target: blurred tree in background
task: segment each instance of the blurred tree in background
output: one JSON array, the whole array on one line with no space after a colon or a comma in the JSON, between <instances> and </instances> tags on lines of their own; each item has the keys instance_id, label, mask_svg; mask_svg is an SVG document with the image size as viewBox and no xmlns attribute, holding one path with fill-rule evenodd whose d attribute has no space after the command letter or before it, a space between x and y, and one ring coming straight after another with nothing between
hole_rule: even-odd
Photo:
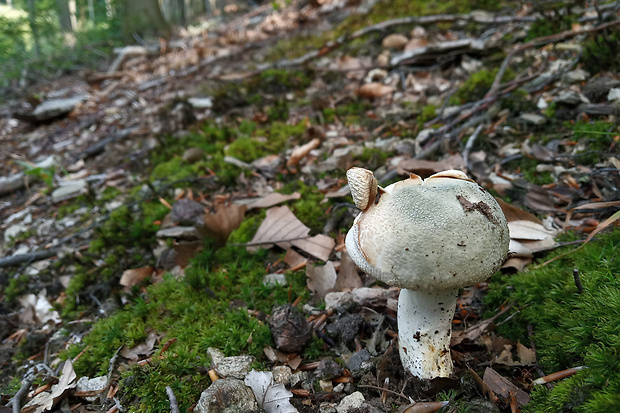
<instances>
[{"instance_id":1,"label":"blurred tree in background","mask_svg":"<svg viewBox=\"0 0 620 413\"><path fill-rule=\"evenodd\" d=\"M111 59L112 47L145 42L152 44L159 37L170 37L172 27L185 26L200 16L207 14L212 15L216 6L224 7L226 0L0 0L0 88L23 86L37 80L63 75L67 72L85 68L104 69Z\"/></svg>"}]
</instances>

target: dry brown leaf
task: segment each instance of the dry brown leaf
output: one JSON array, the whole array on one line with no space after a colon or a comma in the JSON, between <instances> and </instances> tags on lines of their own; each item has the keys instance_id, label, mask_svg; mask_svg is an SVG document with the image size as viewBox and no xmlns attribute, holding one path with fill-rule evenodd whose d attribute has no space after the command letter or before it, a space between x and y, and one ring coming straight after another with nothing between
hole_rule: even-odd
<instances>
[{"instance_id":1,"label":"dry brown leaf","mask_svg":"<svg viewBox=\"0 0 620 413\"><path fill-rule=\"evenodd\" d=\"M140 283L147 278L149 278L153 273L153 268L149 266L146 267L130 269L124 271L119 282L119 284L125 287L130 288Z\"/></svg>"},{"instance_id":2,"label":"dry brown leaf","mask_svg":"<svg viewBox=\"0 0 620 413\"><path fill-rule=\"evenodd\" d=\"M437 402L417 402L407 406L401 413L432 413L437 411L448 405L450 401L439 401Z\"/></svg>"},{"instance_id":3,"label":"dry brown leaf","mask_svg":"<svg viewBox=\"0 0 620 413\"><path fill-rule=\"evenodd\" d=\"M524 366L533 365L537 359L533 350L529 349L520 343L517 343L516 347L510 344L505 345L503 350L495 359L495 363L496 363L508 366ZM517 356L515 361L514 355ZM512 353L516 352L516 354Z\"/></svg>"},{"instance_id":4,"label":"dry brown leaf","mask_svg":"<svg viewBox=\"0 0 620 413\"><path fill-rule=\"evenodd\" d=\"M532 258L516 257L509 258L503 263L501 268L504 269L512 268L517 272L522 272L526 266L532 262Z\"/></svg>"},{"instance_id":5,"label":"dry brown leaf","mask_svg":"<svg viewBox=\"0 0 620 413\"><path fill-rule=\"evenodd\" d=\"M405 44L404 50L412 50L417 48L424 47L428 45L428 40L424 38L414 38L410 40L409 40L406 45Z\"/></svg>"},{"instance_id":6,"label":"dry brown leaf","mask_svg":"<svg viewBox=\"0 0 620 413\"><path fill-rule=\"evenodd\" d=\"M313 292L314 296L323 299L327 293L333 290L336 284L337 276L334 265L330 260L324 266L307 266L306 268L308 288Z\"/></svg>"},{"instance_id":7,"label":"dry brown leaf","mask_svg":"<svg viewBox=\"0 0 620 413\"><path fill-rule=\"evenodd\" d=\"M356 265L349 256L347 252L343 250L341 253L341 260L335 287L335 291L353 290L354 289L363 287L363 283L360 276Z\"/></svg>"},{"instance_id":8,"label":"dry brown leaf","mask_svg":"<svg viewBox=\"0 0 620 413\"><path fill-rule=\"evenodd\" d=\"M204 245L203 241L174 241L173 248L175 253L174 258L174 262L182 268L184 268L188 265L190 261L197 253L203 249Z\"/></svg>"},{"instance_id":9,"label":"dry brown leaf","mask_svg":"<svg viewBox=\"0 0 620 413\"><path fill-rule=\"evenodd\" d=\"M309 237L310 228L304 225L292 212L287 206L270 208L266 213L266 217L259 227L255 235L248 245L248 249L255 250L257 245L261 245L269 249L274 243L283 249L287 250L294 246L321 260L328 261L336 241L330 237L320 234L313 237Z\"/></svg>"},{"instance_id":10,"label":"dry brown leaf","mask_svg":"<svg viewBox=\"0 0 620 413\"><path fill-rule=\"evenodd\" d=\"M300 199L301 195L297 192L287 195L275 192L259 198L248 204L247 205L248 210L256 208L268 208L290 200L295 200Z\"/></svg>"},{"instance_id":11,"label":"dry brown leaf","mask_svg":"<svg viewBox=\"0 0 620 413\"><path fill-rule=\"evenodd\" d=\"M159 336L153 332L150 332L145 341L145 342L137 345L132 348L128 348L127 346L123 346L119 354L124 357L135 362L141 357L139 356L149 357L154 351L154 347L155 343L159 340Z\"/></svg>"},{"instance_id":12,"label":"dry brown leaf","mask_svg":"<svg viewBox=\"0 0 620 413\"><path fill-rule=\"evenodd\" d=\"M76 380L77 376L73 368L72 360L68 359L65 363L58 384L52 386L52 392L43 392L38 395L22 408L21 412L28 412L41 413L50 410L61 400L65 398L70 389L74 388L76 385Z\"/></svg>"},{"instance_id":13,"label":"dry brown leaf","mask_svg":"<svg viewBox=\"0 0 620 413\"><path fill-rule=\"evenodd\" d=\"M557 209L551 198L549 191L542 187L532 184L527 184L528 191L524 200L525 205L529 208L535 211L548 212L553 212L557 211Z\"/></svg>"},{"instance_id":14,"label":"dry brown leaf","mask_svg":"<svg viewBox=\"0 0 620 413\"><path fill-rule=\"evenodd\" d=\"M521 406L526 404L530 401L530 396L522 390L517 387L490 367L487 367L484 373L483 378L484 383L495 393L500 395L509 401L512 392L516 397L517 403Z\"/></svg>"},{"instance_id":15,"label":"dry brown leaf","mask_svg":"<svg viewBox=\"0 0 620 413\"><path fill-rule=\"evenodd\" d=\"M376 98L384 96L390 94L394 92L394 90L391 86L387 86L377 82L373 82L362 85L357 91L357 95L363 98Z\"/></svg>"},{"instance_id":16,"label":"dry brown leaf","mask_svg":"<svg viewBox=\"0 0 620 413\"><path fill-rule=\"evenodd\" d=\"M557 232L546 229L543 225L531 221L523 220L514 221L508 222L508 225L511 239L520 240L539 241L553 239Z\"/></svg>"},{"instance_id":17,"label":"dry brown leaf","mask_svg":"<svg viewBox=\"0 0 620 413\"><path fill-rule=\"evenodd\" d=\"M344 56L337 61L337 66L339 70L346 72L345 76L349 79L354 79L361 80L365 75L366 69L371 63L370 59L347 56Z\"/></svg>"},{"instance_id":18,"label":"dry brown leaf","mask_svg":"<svg viewBox=\"0 0 620 413\"><path fill-rule=\"evenodd\" d=\"M283 259L286 264L287 264L292 268L296 268L302 265L307 261L306 258L292 249L289 249L286 253L284 259Z\"/></svg>"},{"instance_id":19,"label":"dry brown leaf","mask_svg":"<svg viewBox=\"0 0 620 413\"><path fill-rule=\"evenodd\" d=\"M401 34L390 34L383 39L382 43L382 47L388 49L395 49L399 50L405 47L409 41L407 37Z\"/></svg>"},{"instance_id":20,"label":"dry brown leaf","mask_svg":"<svg viewBox=\"0 0 620 413\"><path fill-rule=\"evenodd\" d=\"M205 237L211 237L215 239L216 243L220 244L224 244L229 236L241 223L247 209L246 205L224 204L217 204L215 207L215 213L206 213L203 218L204 226L197 228L201 235Z\"/></svg>"},{"instance_id":21,"label":"dry brown leaf","mask_svg":"<svg viewBox=\"0 0 620 413\"><path fill-rule=\"evenodd\" d=\"M494 197L500 206L505 215L508 222L523 220L531 221L542 225L542 221L532 214L519 208L509 204L499 197Z\"/></svg>"},{"instance_id":22,"label":"dry brown leaf","mask_svg":"<svg viewBox=\"0 0 620 413\"><path fill-rule=\"evenodd\" d=\"M405 159L398 163L397 168L397 172L401 175L407 175L411 172L419 175L424 178L441 171L453 169L461 170L466 168L466 163L460 154L456 154L439 161L433 161L418 159Z\"/></svg>"},{"instance_id":23,"label":"dry brown leaf","mask_svg":"<svg viewBox=\"0 0 620 413\"><path fill-rule=\"evenodd\" d=\"M287 162L287 167L290 167L296 165L314 149L318 148L321 144L321 140L319 138L315 138L303 145L295 147L292 152Z\"/></svg>"},{"instance_id":24,"label":"dry brown leaf","mask_svg":"<svg viewBox=\"0 0 620 413\"><path fill-rule=\"evenodd\" d=\"M544 266L558 259L574 252L578 250L588 243L594 236L604 229L611 225L615 222L620 219L620 209L610 217L600 224L597 227L594 231L592 231L580 246L572 250L565 253L559 255L545 262L538 267Z\"/></svg>"}]
</instances>

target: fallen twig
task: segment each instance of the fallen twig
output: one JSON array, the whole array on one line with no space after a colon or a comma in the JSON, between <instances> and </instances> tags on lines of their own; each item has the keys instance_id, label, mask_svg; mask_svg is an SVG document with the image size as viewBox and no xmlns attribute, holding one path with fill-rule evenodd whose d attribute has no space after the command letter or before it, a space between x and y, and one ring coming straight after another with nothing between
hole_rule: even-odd
<instances>
[{"instance_id":1,"label":"fallen twig","mask_svg":"<svg viewBox=\"0 0 620 413\"><path fill-rule=\"evenodd\" d=\"M177 400L175 395L171 387L167 385L166 390L166 392L170 402L170 412L173 413L180 413L180 412Z\"/></svg>"},{"instance_id":2,"label":"fallen twig","mask_svg":"<svg viewBox=\"0 0 620 413\"><path fill-rule=\"evenodd\" d=\"M33 381L31 378L27 378L22 381L22 385L20 388L11 399L7 405L12 405L13 413L19 413L21 409L20 404L21 404L21 400L28 391Z\"/></svg>"},{"instance_id":3,"label":"fallen twig","mask_svg":"<svg viewBox=\"0 0 620 413\"><path fill-rule=\"evenodd\" d=\"M579 366L564 370L553 373L543 377L537 379L532 382L533 385L537 385L549 383L553 381L559 380L573 375L587 367L585 366Z\"/></svg>"},{"instance_id":4,"label":"fallen twig","mask_svg":"<svg viewBox=\"0 0 620 413\"><path fill-rule=\"evenodd\" d=\"M471 169L471 165L469 159L469 155L477 138L482 130L482 124L479 124L474 132L470 137L467 142L462 154L463 159L465 160L467 167L467 168L470 172Z\"/></svg>"},{"instance_id":5,"label":"fallen twig","mask_svg":"<svg viewBox=\"0 0 620 413\"><path fill-rule=\"evenodd\" d=\"M302 65L310 61L323 56L339 48L345 44L359 38L374 32L381 32L388 28L402 25L425 24L435 24L443 22L454 22L458 21L471 22L482 24L505 24L519 21L528 22L533 22L540 18L535 16L524 16L520 17L510 16L496 16L482 15L478 13L472 13L468 14L454 14L422 16L413 16L389 20L365 27L350 34L346 34L339 37L336 40L328 42L318 50L314 50L294 59L286 60L281 60L277 62L260 65L258 67L258 72L274 68L288 68Z\"/></svg>"},{"instance_id":6,"label":"fallen twig","mask_svg":"<svg viewBox=\"0 0 620 413\"><path fill-rule=\"evenodd\" d=\"M535 47L542 46L571 38L583 34L588 34L597 32L620 24L620 19L612 21L592 28L575 31L571 30L548 36L544 36L536 38L524 44L518 46L508 53L501 65L491 87L485 97L493 96L498 89L499 89L501 80L506 70L511 59L516 55L527 50Z\"/></svg>"}]
</instances>

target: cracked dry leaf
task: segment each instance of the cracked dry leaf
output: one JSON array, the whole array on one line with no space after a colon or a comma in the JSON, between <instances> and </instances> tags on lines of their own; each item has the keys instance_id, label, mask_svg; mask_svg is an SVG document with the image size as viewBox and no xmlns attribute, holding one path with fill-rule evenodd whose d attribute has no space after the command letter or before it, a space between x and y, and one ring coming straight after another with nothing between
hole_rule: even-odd
<instances>
[{"instance_id":1,"label":"cracked dry leaf","mask_svg":"<svg viewBox=\"0 0 620 413\"><path fill-rule=\"evenodd\" d=\"M335 290L338 291L352 290L363 287L363 283L358 271L357 267L346 251L341 251L341 258L340 267L335 285Z\"/></svg>"},{"instance_id":2,"label":"cracked dry leaf","mask_svg":"<svg viewBox=\"0 0 620 413\"><path fill-rule=\"evenodd\" d=\"M226 204L216 204L214 213L206 213L203 218L204 226L198 226L197 229L203 237L213 237L218 245L224 245L232 231L239 227L247 209L246 205Z\"/></svg>"},{"instance_id":3,"label":"cracked dry leaf","mask_svg":"<svg viewBox=\"0 0 620 413\"><path fill-rule=\"evenodd\" d=\"M300 199L301 195L298 191L288 195L274 192L264 196L257 199L246 205L248 209L259 208L268 208L290 200L295 200Z\"/></svg>"},{"instance_id":4,"label":"cracked dry leaf","mask_svg":"<svg viewBox=\"0 0 620 413\"><path fill-rule=\"evenodd\" d=\"M75 387L77 383L76 380L77 376L73 368L72 362L70 359L65 362L58 384L52 386L52 392L43 392L34 397L33 399L22 408L21 412L29 412L40 413L51 410L58 402L64 398L71 389Z\"/></svg>"},{"instance_id":5,"label":"cracked dry leaf","mask_svg":"<svg viewBox=\"0 0 620 413\"><path fill-rule=\"evenodd\" d=\"M273 207L266 211L266 217L259 227L248 247L249 250L255 250L257 246L261 245L266 248L270 248L274 244L285 250L289 249L293 246L323 261L328 261L336 241L332 238L321 234L311 237L309 236L310 228L304 225L292 212L287 206Z\"/></svg>"},{"instance_id":6,"label":"cracked dry leaf","mask_svg":"<svg viewBox=\"0 0 620 413\"><path fill-rule=\"evenodd\" d=\"M290 399L294 395L285 388L283 384L276 384L273 379L273 374L269 372L253 370L245 376L244 383L251 388L256 398L258 405L264 409L268 413L296 413L299 411L290 403Z\"/></svg>"},{"instance_id":7,"label":"cracked dry leaf","mask_svg":"<svg viewBox=\"0 0 620 413\"><path fill-rule=\"evenodd\" d=\"M504 345L504 349L495 359L495 363L501 364L512 367L517 366L524 366L533 365L536 360L535 352L517 341L516 348L511 344ZM516 351L516 358L513 356Z\"/></svg>"},{"instance_id":8,"label":"cracked dry leaf","mask_svg":"<svg viewBox=\"0 0 620 413\"><path fill-rule=\"evenodd\" d=\"M372 82L363 85L357 89L356 93L359 97L366 98L376 98L384 96L390 94L394 92L394 90L391 86L387 86L377 82Z\"/></svg>"},{"instance_id":9,"label":"cracked dry leaf","mask_svg":"<svg viewBox=\"0 0 620 413\"><path fill-rule=\"evenodd\" d=\"M130 288L140 283L144 280L150 277L153 273L153 268L149 266L145 267L129 269L124 271L119 282L119 284L125 287Z\"/></svg>"},{"instance_id":10,"label":"cracked dry leaf","mask_svg":"<svg viewBox=\"0 0 620 413\"><path fill-rule=\"evenodd\" d=\"M155 333L151 332L143 343L137 345L132 348L128 348L127 346L123 346L119 354L123 357L133 361L136 363L141 355L148 357L154 352L154 346L157 341L160 337Z\"/></svg>"},{"instance_id":11,"label":"cracked dry leaf","mask_svg":"<svg viewBox=\"0 0 620 413\"><path fill-rule=\"evenodd\" d=\"M330 260L324 266L306 266L307 280L307 285L316 297L323 299L327 293L333 290L336 284L337 276L334 265Z\"/></svg>"},{"instance_id":12,"label":"cracked dry leaf","mask_svg":"<svg viewBox=\"0 0 620 413\"><path fill-rule=\"evenodd\" d=\"M517 402L520 406L527 404L530 400L530 396L522 390L517 387L504 377L488 366L483 374L483 381L488 387L491 390L495 393L500 395L506 399L510 399L512 394L514 394Z\"/></svg>"}]
</instances>

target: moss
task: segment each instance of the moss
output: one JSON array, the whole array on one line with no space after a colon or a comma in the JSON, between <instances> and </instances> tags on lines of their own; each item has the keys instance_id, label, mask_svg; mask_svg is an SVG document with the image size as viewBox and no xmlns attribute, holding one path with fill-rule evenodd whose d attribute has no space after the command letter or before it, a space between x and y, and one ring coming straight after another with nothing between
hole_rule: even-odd
<instances>
[{"instance_id":1,"label":"moss","mask_svg":"<svg viewBox=\"0 0 620 413\"><path fill-rule=\"evenodd\" d=\"M596 122L579 122L573 125L569 125L573 131L573 139L581 144L582 150L577 153L578 157L576 158L580 164L593 165L600 161L602 153L610 152L614 142L614 138L618 133L618 125L608 122Z\"/></svg>"},{"instance_id":2,"label":"moss","mask_svg":"<svg viewBox=\"0 0 620 413\"><path fill-rule=\"evenodd\" d=\"M454 105L459 105L468 102L476 101L482 99L491 87L499 69L483 69L471 75L455 93L450 99L450 103ZM505 73L501 80L504 82L514 79L515 75L509 68Z\"/></svg>"},{"instance_id":3,"label":"moss","mask_svg":"<svg viewBox=\"0 0 620 413\"><path fill-rule=\"evenodd\" d=\"M553 176L550 172L540 172L536 171L536 167L539 163L539 161L535 159L526 157L522 157L519 161L521 173L522 173L524 178L529 182L538 185L543 185L553 183L555 180Z\"/></svg>"},{"instance_id":4,"label":"moss","mask_svg":"<svg viewBox=\"0 0 620 413\"><path fill-rule=\"evenodd\" d=\"M367 169L374 170L386 164L387 159L393 154L390 152L386 152L382 150L375 148L364 147L364 148L360 156L355 158L358 161Z\"/></svg>"},{"instance_id":5,"label":"moss","mask_svg":"<svg viewBox=\"0 0 620 413\"><path fill-rule=\"evenodd\" d=\"M175 157L165 162L161 162L155 166L151 174L151 180L156 180L173 181L185 178L191 176L193 172L192 165L188 164L179 157Z\"/></svg>"},{"instance_id":6,"label":"moss","mask_svg":"<svg viewBox=\"0 0 620 413\"><path fill-rule=\"evenodd\" d=\"M620 69L620 32L613 30L595 34L588 39L584 46L582 60L585 69L590 73L595 74L601 71L608 71L615 72Z\"/></svg>"},{"instance_id":7,"label":"moss","mask_svg":"<svg viewBox=\"0 0 620 413\"><path fill-rule=\"evenodd\" d=\"M402 0L381 0L376 3L368 13L362 14L354 14L342 21L334 30L312 35L305 34L280 40L266 57L267 61L295 58L311 51L318 50L331 41L365 27L388 20L400 17L430 15L434 14L467 13L475 9L496 10L505 5L510 6L513 2L499 2L488 0L482 0L466 2L457 0L438 2L427 0L418 1ZM368 42L364 39L357 39L346 46L351 51L365 47ZM384 35L373 33L368 35L379 43ZM360 53L364 56L369 53Z\"/></svg>"},{"instance_id":8,"label":"moss","mask_svg":"<svg viewBox=\"0 0 620 413\"><path fill-rule=\"evenodd\" d=\"M564 31L570 30L573 23L577 20L577 16L573 15L561 15L558 13L552 12L554 13L546 13L545 18L535 21L531 24L526 36L525 43L539 37L549 36Z\"/></svg>"},{"instance_id":9,"label":"moss","mask_svg":"<svg viewBox=\"0 0 620 413\"><path fill-rule=\"evenodd\" d=\"M529 93L523 89L516 89L516 90L506 95L501 98L500 103L501 109L508 109L512 113L520 113L534 111L538 111L537 105L533 102Z\"/></svg>"},{"instance_id":10,"label":"moss","mask_svg":"<svg viewBox=\"0 0 620 413\"><path fill-rule=\"evenodd\" d=\"M265 218L266 214L265 210L261 210L258 214L246 217L242 222L240 226L232 232L228 240L229 243L234 244L240 244L250 242L264 218Z\"/></svg>"},{"instance_id":11,"label":"moss","mask_svg":"<svg viewBox=\"0 0 620 413\"><path fill-rule=\"evenodd\" d=\"M67 216L76 211L76 210L80 208L80 204L77 202L69 202L71 203L66 203L60 206L57 211L56 216L57 219L61 219Z\"/></svg>"},{"instance_id":12,"label":"moss","mask_svg":"<svg viewBox=\"0 0 620 413\"><path fill-rule=\"evenodd\" d=\"M254 133L255 137L242 136L233 141L226 150L226 155L231 156L246 162L250 162L270 154L277 154L283 151L286 147L289 140L299 138L305 130L305 123L303 121L296 125L291 125L281 122L275 122L269 126L264 130L256 130Z\"/></svg>"},{"instance_id":13,"label":"moss","mask_svg":"<svg viewBox=\"0 0 620 413\"><path fill-rule=\"evenodd\" d=\"M417 117L416 119L419 127L422 128L424 124L425 123L435 118L436 116L436 106L432 105L427 105L422 108L422 109L420 113Z\"/></svg>"},{"instance_id":14,"label":"moss","mask_svg":"<svg viewBox=\"0 0 620 413\"><path fill-rule=\"evenodd\" d=\"M616 257L620 242L620 228L600 235L584 247L549 264L514 276L502 275L492 278L489 293L485 298L485 305L489 308L495 308L507 300L515 302L517 314L508 322L500 326L498 333L515 339L528 340L524 327L530 323L533 327L538 361L546 373L582 365L589 367L572 377L556 384L552 390L536 389L531 402L523 411L609 412L619 405L620 401L620 307L620 262ZM580 294L576 289L572 273L573 267L579 270L584 291ZM548 259L571 250L572 246L551 253Z\"/></svg>"},{"instance_id":15,"label":"moss","mask_svg":"<svg viewBox=\"0 0 620 413\"><path fill-rule=\"evenodd\" d=\"M307 226L311 228L311 234L321 233L328 217L326 213L329 203L322 203L324 196L316 187L309 186L300 181L295 181L284 186L281 192L285 194L289 194L296 191L300 193L301 197L290 205L291 210L299 220Z\"/></svg>"},{"instance_id":16,"label":"moss","mask_svg":"<svg viewBox=\"0 0 620 413\"><path fill-rule=\"evenodd\" d=\"M264 361L263 347L272 343L268 326L257 318L249 315L246 308L269 313L273 305L286 303L289 298L289 287L267 288L262 285L266 264L266 251L262 250L257 254L251 254L243 247L227 246L215 252L208 247L193 259L184 279L165 276L163 283L147 287L145 295L136 298L120 312L96 323L81 344L71 348L62 355L71 358L86 347L86 352L74 363L79 375L106 375L110 358L119 346L132 347L140 343L153 331L164 336L157 346L152 362L142 367L135 366L124 375L120 395L123 405L132 411L153 412L165 410L169 405L164 388L172 385L182 410L191 406L210 382L203 371L211 364L206 354L207 347L216 347L227 355L250 354ZM304 271L286 274L292 293L292 301L300 294L303 302L309 299ZM173 338L177 339L161 358L157 356L166 342ZM242 303L240 308L231 307L231 302Z\"/></svg>"},{"instance_id":17,"label":"moss","mask_svg":"<svg viewBox=\"0 0 620 413\"><path fill-rule=\"evenodd\" d=\"M23 274L13 278L11 278L8 283L4 292L4 296L7 304L11 304L15 303L18 297L28 292L28 287L30 280L28 276Z\"/></svg>"}]
</instances>

